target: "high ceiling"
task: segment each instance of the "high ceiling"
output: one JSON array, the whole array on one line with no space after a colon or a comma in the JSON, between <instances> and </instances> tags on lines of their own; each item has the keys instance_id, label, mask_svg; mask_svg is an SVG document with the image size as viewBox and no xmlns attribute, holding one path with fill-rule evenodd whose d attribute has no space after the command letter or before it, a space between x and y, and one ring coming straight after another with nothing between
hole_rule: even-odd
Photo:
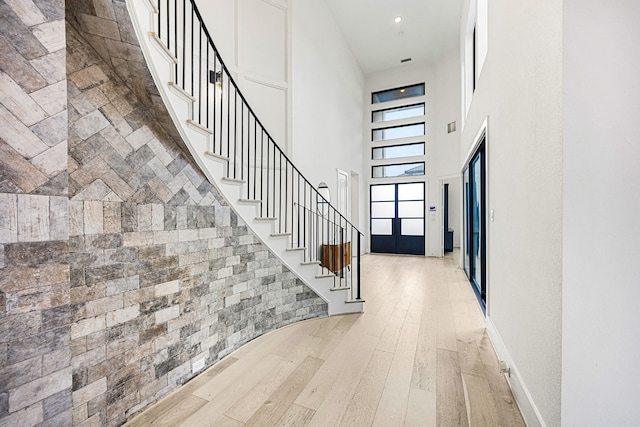
<instances>
[{"instance_id":1,"label":"high ceiling","mask_svg":"<svg viewBox=\"0 0 640 427\"><path fill-rule=\"evenodd\" d=\"M326 0L363 71L366 75L401 65L401 59L412 58L412 62L435 61L445 52L459 45L459 30L462 0ZM396 16L402 17L402 21L398 23L394 22Z\"/></svg>"}]
</instances>

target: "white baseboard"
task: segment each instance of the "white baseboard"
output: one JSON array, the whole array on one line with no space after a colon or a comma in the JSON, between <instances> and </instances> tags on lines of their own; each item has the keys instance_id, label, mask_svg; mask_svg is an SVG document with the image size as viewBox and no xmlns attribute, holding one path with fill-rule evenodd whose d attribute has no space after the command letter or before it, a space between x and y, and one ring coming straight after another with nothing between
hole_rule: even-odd
<instances>
[{"instance_id":1,"label":"white baseboard","mask_svg":"<svg viewBox=\"0 0 640 427\"><path fill-rule=\"evenodd\" d=\"M518 369L507 349L499 333L488 315L485 320L488 335L499 359L505 362L510 369L510 376L506 378L510 386L516 402L528 427L547 427L527 387L519 373Z\"/></svg>"}]
</instances>

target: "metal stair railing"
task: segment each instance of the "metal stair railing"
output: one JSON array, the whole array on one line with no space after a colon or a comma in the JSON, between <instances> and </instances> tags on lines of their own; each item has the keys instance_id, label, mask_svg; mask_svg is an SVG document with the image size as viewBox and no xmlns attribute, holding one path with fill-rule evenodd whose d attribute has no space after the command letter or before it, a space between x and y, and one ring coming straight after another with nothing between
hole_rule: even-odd
<instances>
[{"instance_id":1,"label":"metal stair railing","mask_svg":"<svg viewBox=\"0 0 640 427\"><path fill-rule=\"evenodd\" d=\"M351 300L360 301L360 258L362 233L319 193L291 161L270 135L244 97L221 57L203 20L194 0L158 0L155 26L157 38L174 58L174 85L194 99L190 122L211 135L210 153L227 161L226 179L243 182L243 197L260 202L260 217L274 219L276 235L289 236L291 250L304 250L304 263L319 263L322 275L335 274L334 288L350 288ZM324 247L331 244L342 249L347 242L350 246L351 259L345 262L341 252L341 268L337 271L330 271L322 257Z\"/></svg>"}]
</instances>

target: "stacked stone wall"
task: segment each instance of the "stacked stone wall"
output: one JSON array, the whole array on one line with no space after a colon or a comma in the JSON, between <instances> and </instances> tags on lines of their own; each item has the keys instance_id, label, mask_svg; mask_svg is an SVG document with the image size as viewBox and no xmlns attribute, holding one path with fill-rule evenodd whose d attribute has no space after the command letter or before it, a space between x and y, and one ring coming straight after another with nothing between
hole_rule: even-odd
<instances>
[{"instance_id":1,"label":"stacked stone wall","mask_svg":"<svg viewBox=\"0 0 640 427\"><path fill-rule=\"evenodd\" d=\"M193 377L192 363L204 358L207 367L253 338L284 325L328 313L326 303L294 276L253 234L194 165L160 101L132 32L124 2L113 0L71 0L67 4L65 33L63 2L51 0L0 0L0 243L0 426L33 425L118 426L142 409Z\"/></svg>"}]
</instances>

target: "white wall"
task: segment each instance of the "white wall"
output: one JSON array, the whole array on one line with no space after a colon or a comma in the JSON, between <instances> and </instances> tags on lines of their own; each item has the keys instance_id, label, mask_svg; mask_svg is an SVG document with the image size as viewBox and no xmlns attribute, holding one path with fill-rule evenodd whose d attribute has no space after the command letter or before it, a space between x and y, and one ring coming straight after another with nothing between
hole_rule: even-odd
<instances>
[{"instance_id":1,"label":"white wall","mask_svg":"<svg viewBox=\"0 0 640 427\"><path fill-rule=\"evenodd\" d=\"M290 122L289 124L290 68L291 64L290 51L291 40L290 33L290 6L285 0L220 0L212 1L197 0L196 2L205 23L222 58L247 100L278 145L286 151L289 147Z\"/></svg>"},{"instance_id":2,"label":"white wall","mask_svg":"<svg viewBox=\"0 0 640 427\"><path fill-rule=\"evenodd\" d=\"M289 155L296 167L316 186L321 182L328 183L333 201L337 198L337 168L363 177L362 142L362 122L364 77L329 9L324 1L270 0L218 0L211 2L198 0L198 6L220 52L249 103L274 139ZM364 224L363 200L365 200L364 185L360 178L360 224Z\"/></svg>"},{"instance_id":3,"label":"white wall","mask_svg":"<svg viewBox=\"0 0 640 427\"><path fill-rule=\"evenodd\" d=\"M321 182L327 183L330 189L332 203L337 200L337 168L350 174L352 170L363 177L362 142L362 123L364 77L325 1L294 1L292 7L293 12L292 95L293 128L292 149L293 161L316 187ZM360 178L360 224L365 223L362 208L364 197L364 186Z\"/></svg>"},{"instance_id":4,"label":"white wall","mask_svg":"<svg viewBox=\"0 0 640 427\"><path fill-rule=\"evenodd\" d=\"M564 0L564 104L564 139L563 144L564 166L563 197L564 208L563 237L564 241L563 268L563 337L562 424L569 427L590 425L635 426L640 423L637 386L640 381L640 270L637 266L640 258L640 170L637 163L640 158L640 122L637 115L640 110L640 51L637 44L640 39L640 3L634 0L603 2L592 0Z\"/></svg>"},{"instance_id":5,"label":"white wall","mask_svg":"<svg viewBox=\"0 0 640 427\"><path fill-rule=\"evenodd\" d=\"M531 425L537 425L537 418L548 426L560 426L561 365L562 253L562 49L562 0L541 0L534 2L514 2L510 0L494 0L488 3L488 52L463 129L459 163L464 163L484 121L488 116L487 153L488 210L495 210L495 221L488 223L487 257L488 267L487 305L488 323L500 357L511 365L514 391ZM468 0L461 15L467 17ZM461 27L463 32L467 25L464 21Z\"/></svg>"}]
</instances>

